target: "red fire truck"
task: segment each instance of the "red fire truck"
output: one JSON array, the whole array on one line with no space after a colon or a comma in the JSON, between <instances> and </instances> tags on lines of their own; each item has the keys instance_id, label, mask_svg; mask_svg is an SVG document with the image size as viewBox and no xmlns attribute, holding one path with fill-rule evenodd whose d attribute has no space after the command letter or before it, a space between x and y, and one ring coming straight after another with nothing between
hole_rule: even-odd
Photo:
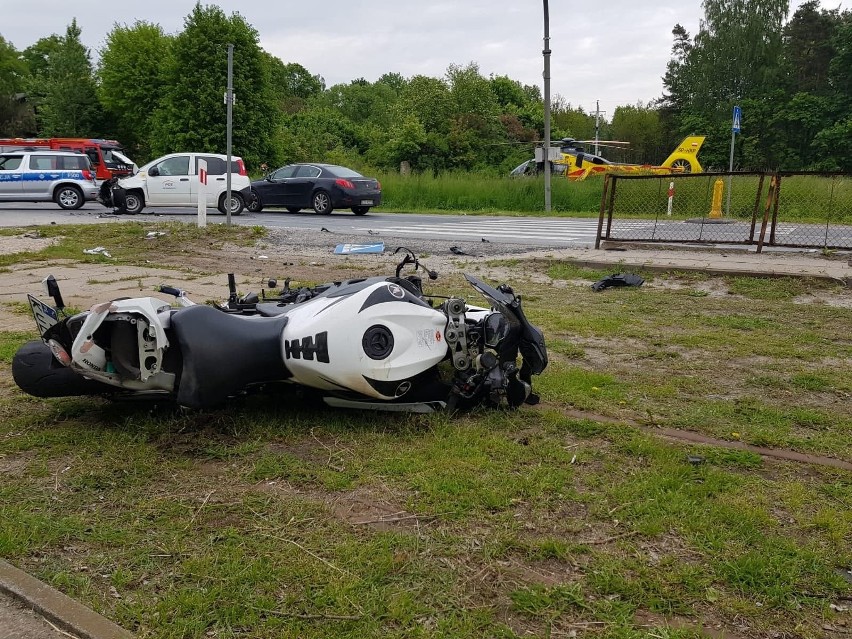
<instances>
[{"instance_id":1,"label":"red fire truck","mask_svg":"<svg viewBox=\"0 0 852 639\"><path fill-rule=\"evenodd\" d=\"M0 152L18 150L22 148L37 149L45 149L80 152L86 154L89 158L98 180L104 180L114 177L119 177L132 174L137 166L124 154L121 144L114 140L74 138L0 138Z\"/></svg>"}]
</instances>

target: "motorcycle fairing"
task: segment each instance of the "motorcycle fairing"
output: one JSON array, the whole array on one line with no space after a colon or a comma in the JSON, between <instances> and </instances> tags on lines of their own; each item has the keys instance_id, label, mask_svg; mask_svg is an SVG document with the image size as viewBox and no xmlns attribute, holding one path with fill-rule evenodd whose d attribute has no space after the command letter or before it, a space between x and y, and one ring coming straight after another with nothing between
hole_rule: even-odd
<instances>
[{"instance_id":1,"label":"motorcycle fairing","mask_svg":"<svg viewBox=\"0 0 852 639\"><path fill-rule=\"evenodd\" d=\"M521 374L521 379L528 382L531 374L540 374L546 367L548 363L548 358L542 331L530 323L522 310L520 298L515 295L510 288L503 286L498 290L472 275L464 274L465 279L498 310L504 315L518 335L517 348L520 352L523 359ZM508 357L515 358L510 353ZM501 353L502 360L505 354Z\"/></svg>"},{"instance_id":2,"label":"motorcycle fairing","mask_svg":"<svg viewBox=\"0 0 852 639\"><path fill-rule=\"evenodd\" d=\"M364 302L359 312L361 312L374 305L386 302L404 301L426 307L431 308L428 304L405 289L400 284L393 282L388 282L386 286L375 287L371 294L367 298Z\"/></svg>"},{"instance_id":3,"label":"motorcycle fairing","mask_svg":"<svg viewBox=\"0 0 852 639\"><path fill-rule=\"evenodd\" d=\"M92 307L84 319L71 346L71 367L86 377L131 390L157 388L169 391L173 386L174 375L162 372L163 357L169 343L159 314L169 310L169 304L157 298L146 297L120 300L98 304ZM111 330L119 325L113 323L122 323L122 329L130 327L130 331L118 330L116 334L130 337L117 348L107 350L98 344L97 334L105 330ZM126 368L116 368L112 350L118 350L125 355L125 362L132 360L138 365L132 377L128 377Z\"/></svg>"},{"instance_id":4,"label":"motorcycle fairing","mask_svg":"<svg viewBox=\"0 0 852 639\"><path fill-rule=\"evenodd\" d=\"M348 290L348 295L324 294L290 308L285 314L290 320L283 333L282 356L294 382L318 389L339 392L343 389L374 399L393 400L400 396L400 383L412 378L434 366L446 357L447 345L444 336L446 317L442 312L425 304L411 302L416 298L396 284L383 278L371 279L365 287L362 282ZM368 355L364 341L370 329L374 331L386 331L390 346L386 352L380 350ZM324 362L315 357L304 358L305 349L315 349L321 338L329 360Z\"/></svg>"},{"instance_id":5,"label":"motorcycle fairing","mask_svg":"<svg viewBox=\"0 0 852 639\"><path fill-rule=\"evenodd\" d=\"M196 305L173 312L171 323L183 357L182 372L178 383L176 399L179 404L193 408L202 408L217 405L250 385L286 379L290 374L282 359L281 349L282 335L289 320L288 314L272 318L226 314L210 306Z\"/></svg>"}]
</instances>

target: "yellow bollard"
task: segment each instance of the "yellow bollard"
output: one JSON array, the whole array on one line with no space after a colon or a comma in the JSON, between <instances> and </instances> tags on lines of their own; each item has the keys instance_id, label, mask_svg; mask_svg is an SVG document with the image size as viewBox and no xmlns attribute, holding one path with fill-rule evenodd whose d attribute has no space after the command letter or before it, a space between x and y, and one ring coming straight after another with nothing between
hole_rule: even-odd
<instances>
[{"instance_id":1,"label":"yellow bollard","mask_svg":"<svg viewBox=\"0 0 852 639\"><path fill-rule=\"evenodd\" d=\"M714 187L711 210L708 217L712 219L722 219L722 214L721 205L724 188L724 183L722 179L719 179L715 182Z\"/></svg>"}]
</instances>

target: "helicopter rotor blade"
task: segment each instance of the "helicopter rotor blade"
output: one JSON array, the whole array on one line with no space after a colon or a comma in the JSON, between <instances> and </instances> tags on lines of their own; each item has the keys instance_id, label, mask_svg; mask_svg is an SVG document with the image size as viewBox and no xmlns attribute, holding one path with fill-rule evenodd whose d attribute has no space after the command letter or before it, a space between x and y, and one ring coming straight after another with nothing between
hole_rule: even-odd
<instances>
[{"instance_id":1,"label":"helicopter rotor blade","mask_svg":"<svg viewBox=\"0 0 852 639\"><path fill-rule=\"evenodd\" d=\"M585 144L612 145L617 146L621 145L626 146L630 145L630 142L626 141L610 140L574 140L575 143Z\"/></svg>"}]
</instances>

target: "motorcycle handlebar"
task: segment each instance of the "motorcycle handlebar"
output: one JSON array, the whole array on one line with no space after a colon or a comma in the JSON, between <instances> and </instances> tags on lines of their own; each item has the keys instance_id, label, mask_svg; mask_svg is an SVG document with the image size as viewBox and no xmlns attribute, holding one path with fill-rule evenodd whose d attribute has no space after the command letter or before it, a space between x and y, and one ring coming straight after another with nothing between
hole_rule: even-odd
<instances>
[{"instance_id":1,"label":"motorcycle handlebar","mask_svg":"<svg viewBox=\"0 0 852 639\"><path fill-rule=\"evenodd\" d=\"M176 297L182 297L186 294L183 290L170 286L166 285L162 285L158 287L158 291L162 293Z\"/></svg>"}]
</instances>

